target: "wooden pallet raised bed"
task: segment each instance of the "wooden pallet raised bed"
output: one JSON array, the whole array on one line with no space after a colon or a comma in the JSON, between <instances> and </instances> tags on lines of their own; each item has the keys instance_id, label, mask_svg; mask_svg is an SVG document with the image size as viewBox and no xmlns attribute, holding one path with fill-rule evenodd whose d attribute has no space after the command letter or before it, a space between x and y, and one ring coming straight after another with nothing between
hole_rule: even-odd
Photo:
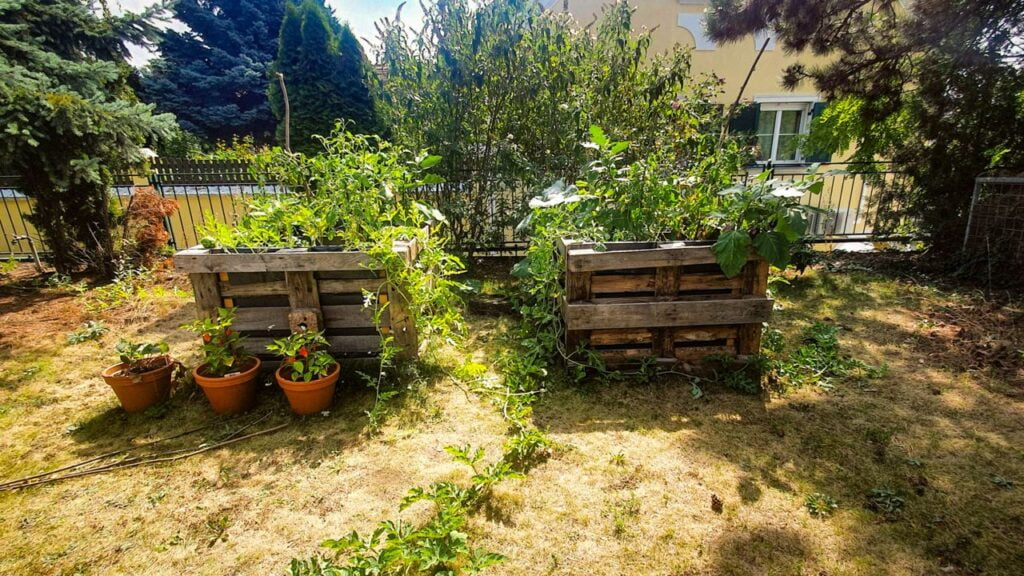
<instances>
[{"instance_id":1,"label":"wooden pallet raised bed","mask_svg":"<svg viewBox=\"0 0 1024 576\"><path fill-rule=\"evenodd\" d=\"M752 255L740 274L730 279L722 273L708 242L608 242L604 251L594 250L594 244L563 240L559 247L565 262L565 296L561 305L566 327L566 349L572 351L583 341L609 365L629 364L652 358L660 362L698 364L709 355L725 355L741 358L759 352L762 324L770 318L773 301L766 297L768 263Z\"/></svg>"},{"instance_id":2,"label":"wooden pallet raised bed","mask_svg":"<svg viewBox=\"0 0 1024 576\"><path fill-rule=\"evenodd\" d=\"M376 293L380 302L389 302L381 330L392 334L404 357L416 357L418 346L415 323L404 304L406 300L385 280L383 271L373 267L370 256L364 252L308 249L284 249L255 253L231 253L195 247L177 253L174 258L176 268L189 274L200 316L214 316L218 307L236 307L236 318L234 328L247 337L245 344L250 353L266 356L266 345L273 340L305 327L310 330L324 330L333 355L341 357L365 357L379 353L381 338L372 319L372 311L363 307L363 289ZM395 243L394 248L410 266L417 256L417 243L413 241Z\"/></svg>"}]
</instances>

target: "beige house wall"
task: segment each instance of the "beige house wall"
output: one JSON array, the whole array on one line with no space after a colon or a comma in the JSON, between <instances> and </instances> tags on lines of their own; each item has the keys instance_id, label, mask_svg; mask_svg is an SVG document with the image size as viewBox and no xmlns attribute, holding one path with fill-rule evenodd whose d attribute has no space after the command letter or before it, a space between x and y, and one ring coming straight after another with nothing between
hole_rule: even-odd
<instances>
[{"instance_id":1,"label":"beige house wall","mask_svg":"<svg viewBox=\"0 0 1024 576\"><path fill-rule=\"evenodd\" d=\"M708 5L707 0L629 0L635 11L633 20L635 32L652 31L652 51L666 52L676 45L693 47L692 62L694 74L714 74L724 80L723 92L720 97L721 103L730 103L735 100L740 88L764 41L764 36L750 36L736 42L727 44L715 44L706 39L702 26L703 14ZM771 40L744 92L744 100L765 97L796 97L817 98L817 93L811 85L800 86L795 91L787 91L781 86L782 75L786 67L798 61L809 65L822 60L809 54L787 54ZM608 0L568 0L568 10L583 26L593 22ZM548 0L549 9L558 12L564 11L565 0Z\"/></svg>"}]
</instances>

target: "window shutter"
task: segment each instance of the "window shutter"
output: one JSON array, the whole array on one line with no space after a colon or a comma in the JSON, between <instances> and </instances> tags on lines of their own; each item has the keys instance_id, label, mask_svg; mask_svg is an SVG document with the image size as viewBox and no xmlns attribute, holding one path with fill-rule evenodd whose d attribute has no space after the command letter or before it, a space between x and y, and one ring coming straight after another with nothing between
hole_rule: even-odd
<instances>
[{"instance_id":1,"label":"window shutter","mask_svg":"<svg viewBox=\"0 0 1024 576\"><path fill-rule=\"evenodd\" d=\"M759 113L759 105L755 104L750 104L742 107L736 115L730 120L729 129L730 133L735 134L755 134L757 129Z\"/></svg>"},{"instance_id":2,"label":"window shutter","mask_svg":"<svg viewBox=\"0 0 1024 576\"><path fill-rule=\"evenodd\" d=\"M809 154L805 159L806 162L813 163L823 163L830 162L832 157L830 152L819 152L814 154ZM812 109L812 122L820 116L827 106L827 102L815 102Z\"/></svg>"}]
</instances>

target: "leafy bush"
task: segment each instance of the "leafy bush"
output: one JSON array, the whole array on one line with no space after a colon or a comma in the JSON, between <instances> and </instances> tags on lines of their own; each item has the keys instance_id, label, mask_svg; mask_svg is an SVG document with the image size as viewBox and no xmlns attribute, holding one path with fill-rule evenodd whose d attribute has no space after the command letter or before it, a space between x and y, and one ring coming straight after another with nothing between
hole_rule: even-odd
<instances>
[{"instance_id":1,"label":"leafy bush","mask_svg":"<svg viewBox=\"0 0 1024 576\"><path fill-rule=\"evenodd\" d=\"M425 4L423 28L411 35L399 19L384 22L380 29L380 64L386 71L382 101L396 142L413 149L429 149L445 157L438 169L452 184L439 189L438 206L451 218L454 238L459 247L490 245L521 218L526 208L514 198L489 193L498 188L534 187L557 178L580 174L590 160L578 145L593 124L602 125L620 139L632 141L639 156L656 150L684 162L691 149L678 146L679 140L701 138L708 153L717 147L718 126L706 126L708 118L721 119L721 111L714 103L721 86L714 76L691 77L689 51L679 47L666 54L652 54L650 33L633 34L632 9L625 1L605 6L593 26L581 26L568 15L544 10L539 3L502 0L456 0Z\"/></svg>"},{"instance_id":2,"label":"leafy bush","mask_svg":"<svg viewBox=\"0 0 1024 576\"><path fill-rule=\"evenodd\" d=\"M129 259L133 268L150 268L167 247L170 235L165 226L165 219L173 214L178 208L178 202L159 196L152 187L135 188L129 201L123 224L120 252L122 260Z\"/></svg>"}]
</instances>

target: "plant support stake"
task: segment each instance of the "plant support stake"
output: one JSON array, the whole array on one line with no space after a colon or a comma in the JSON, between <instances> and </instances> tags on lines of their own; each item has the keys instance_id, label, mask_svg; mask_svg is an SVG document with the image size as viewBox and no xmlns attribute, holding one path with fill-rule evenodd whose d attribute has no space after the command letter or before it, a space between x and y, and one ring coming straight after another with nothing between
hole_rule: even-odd
<instances>
[{"instance_id":1,"label":"plant support stake","mask_svg":"<svg viewBox=\"0 0 1024 576\"><path fill-rule=\"evenodd\" d=\"M290 105L283 73L278 72L277 76L284 104L284 121L285 147L286 151L291 152L290 145Z\"/></svg>"}]
</instances>

